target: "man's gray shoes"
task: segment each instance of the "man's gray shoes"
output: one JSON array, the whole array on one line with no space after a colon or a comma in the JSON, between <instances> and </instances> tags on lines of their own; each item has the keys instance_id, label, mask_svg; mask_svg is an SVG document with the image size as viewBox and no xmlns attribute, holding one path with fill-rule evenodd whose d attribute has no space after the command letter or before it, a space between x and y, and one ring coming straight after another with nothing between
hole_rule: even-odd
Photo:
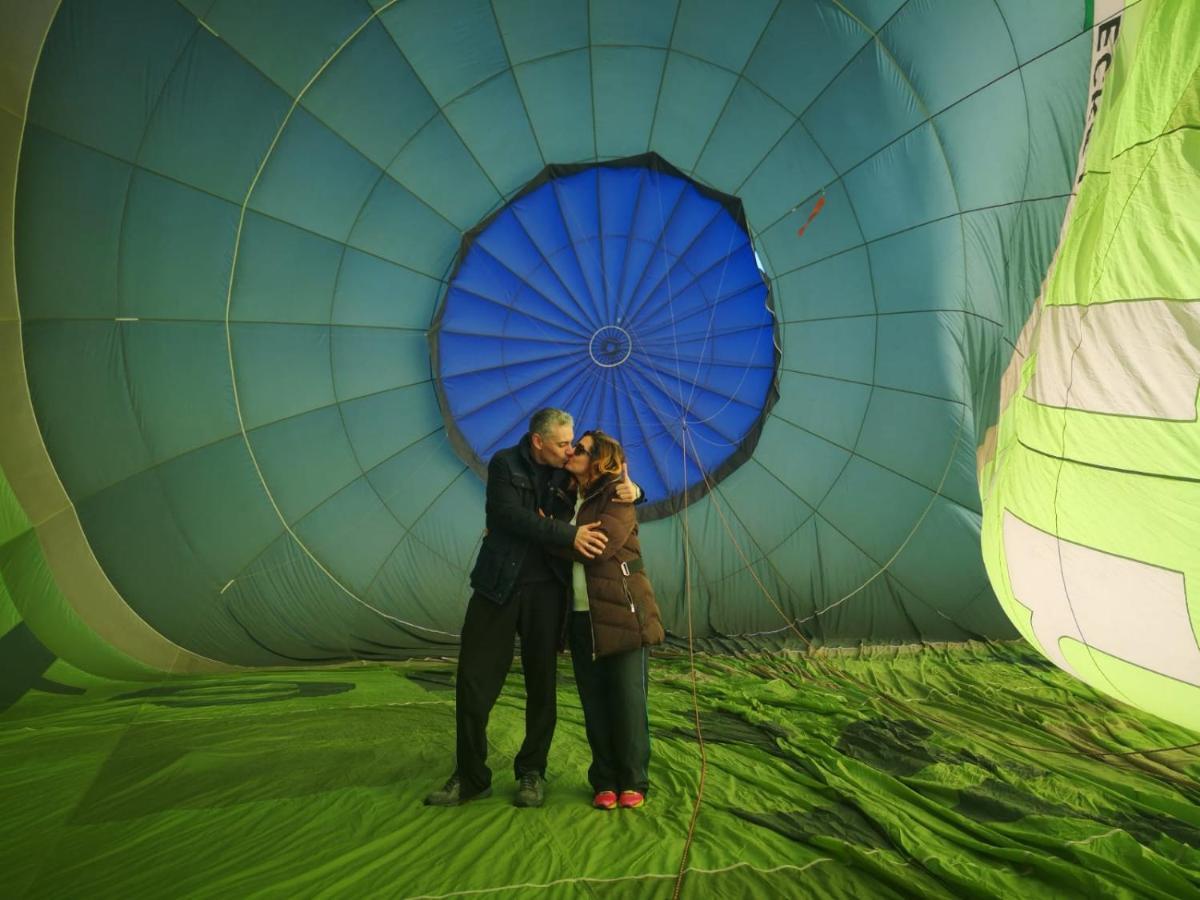
<instances>
[{"instance_id":1,"label":"man's gray shoes","mask_svg":"<svg viewBox=\"0 0 1200 900\"><path fill-rule=\"evenodd\" d=\"M543 805L545 797L545 781L538 772L530 772L522 775L514 801L514 806L524 808L539 807Z\"/></svg>"},{"instance_id":2,"label":"man's gray shoes","mask_svg":"<svg viewBox=\"0 0 1200 900\"><path fill-rule=\"evenodd\" d=\"M477 793L464 797L461 791L461 782L457 774L451 776L441 789L430 794L425 798L424 805L447 807L460 805L490 796L493 791L488 787Z\"/></svg>"}]
</instances>

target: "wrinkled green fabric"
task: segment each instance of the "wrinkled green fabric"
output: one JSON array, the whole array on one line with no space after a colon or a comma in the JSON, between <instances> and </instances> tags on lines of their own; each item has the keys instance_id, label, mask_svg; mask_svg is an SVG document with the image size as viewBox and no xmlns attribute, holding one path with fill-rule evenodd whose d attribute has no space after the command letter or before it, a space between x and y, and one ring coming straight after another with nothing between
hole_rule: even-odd
<instances>
[{"instance_id":1,"label":"wrinkled green fabric","mask_svg":"<svg viewBox=\"0 0 1200 900\"><path fill-rule=\"evenodd\" d=\"M13 896L389 896L664 897L672 891L702 770L692 710L692 683L687 656L671 652L651 660L652 785L648 805L637 812L601 813L590 809L582 719L566 660L560 668L560 724L552 751L546 808L515 810L507 765L521 740L523 699L514 673L491 719L492 761L499 774L494 797L457 810L425 808L420 799L450 773L453 750L453 664L440 661L249 674L153 685L88 681L81 697L30 692L0 718L1 795L6 811L0 865ZM1192 745L1200 736L1110 701L1015 645L980 645L825 656L697 657L695 668L704 743L704 786L682 897L1200 897L1200 750Z\"/></svg>"}]
</instances>

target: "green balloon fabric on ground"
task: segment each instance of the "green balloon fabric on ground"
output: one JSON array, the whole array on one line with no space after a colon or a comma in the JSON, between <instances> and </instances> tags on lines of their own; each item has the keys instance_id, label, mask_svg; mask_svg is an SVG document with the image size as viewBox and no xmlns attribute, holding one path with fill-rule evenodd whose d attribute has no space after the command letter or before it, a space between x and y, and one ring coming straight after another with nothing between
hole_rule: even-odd
<instances>
[{"instance_id":1,"label":"green balloon fabric on ground","mask_svg":"<svg viewBox=\"0 0 1200 900\"><path fill-rule=\"evenodd\" d=\"M69 895L86 886L89 897L173 896L665 897L673 891L701 772L687 655L671 654L651 660L652 791L643 810L606 812L591 810L582 717L567 661L560 668L560 722L552 752L547 804L542 810L515 810L507 764L523 735L523 698L515 672L491 719L496 795L458 810L422 807L421 799L445 769L453 718L453 664L433 661L187 679L156 686L85 679L87 697L31 695L7 712L0 740L7 822L0 861L10 893L31 898ZM704 793L684 880L685 897L1200 897L1200 751L1160 749L1195 741L1195 735L1102 697L1027 650L974 645L807 658L700 656L695 665L706 766Z\"/></svg>"}]
</instances>

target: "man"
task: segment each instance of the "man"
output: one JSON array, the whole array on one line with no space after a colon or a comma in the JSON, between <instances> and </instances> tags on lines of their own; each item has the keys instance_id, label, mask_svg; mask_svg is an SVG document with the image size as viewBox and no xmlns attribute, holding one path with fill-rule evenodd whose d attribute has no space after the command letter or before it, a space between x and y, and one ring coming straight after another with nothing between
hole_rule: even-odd
<instances>
[{"instance_id":1,"label":"man","mask_svg":"<svg viewBox=\"0 0 1200 900\"><path fill-rule=\"evenodd\" d=\"M426 805L456 806L491 794L491 772L487 765L486 723L512 664L514 637L519 635L526 693L525 739L513 763L519 786L514 802L519 807L540 807L544 800L544 779L548 753L556 721L556 654L561 638L570 582L570 562L542 552L543 545L571 547L590 559L600 554L608 540L596 522L580 527L569 524L574 515L574 494L564 467L574 450L573 419L567 412L551 408L536 411L520 444L496 453L489 464L486 493L486 532L470 579L472 590L462 630L456 688L457 769L442 789L427 796ZM617 496L625 502L633 502L641 491L626 478Z\"/></svg>"}]
</instances>

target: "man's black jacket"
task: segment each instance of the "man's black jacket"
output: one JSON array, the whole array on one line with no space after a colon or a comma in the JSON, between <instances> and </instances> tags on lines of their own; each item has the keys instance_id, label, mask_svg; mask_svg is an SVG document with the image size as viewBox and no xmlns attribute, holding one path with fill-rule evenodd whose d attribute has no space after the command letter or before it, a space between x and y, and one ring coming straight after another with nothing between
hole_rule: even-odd
<instances>
[{"instance_id":1,"label":"man's black jacket","mask_svg":"<svg viewBox=\"0 0 1200 900\"><path fill-rule=\"evenodd\" d=\"M542 473L545 490L542 497L538 496L538 468L533 459L530 438L527 434L518 445L495 453L489 464L486 489L486 533L470 579L472 590L499 604L506 602L513 590L527 553L533 545L572 547L577 529L569 523L574 514L574 493L566 470L554 469ZM546 562L564 585L569 583L569 561L548 555ZM539 508L545 512L545 517L538 514Z\"/></svg>"}]
</instances>

